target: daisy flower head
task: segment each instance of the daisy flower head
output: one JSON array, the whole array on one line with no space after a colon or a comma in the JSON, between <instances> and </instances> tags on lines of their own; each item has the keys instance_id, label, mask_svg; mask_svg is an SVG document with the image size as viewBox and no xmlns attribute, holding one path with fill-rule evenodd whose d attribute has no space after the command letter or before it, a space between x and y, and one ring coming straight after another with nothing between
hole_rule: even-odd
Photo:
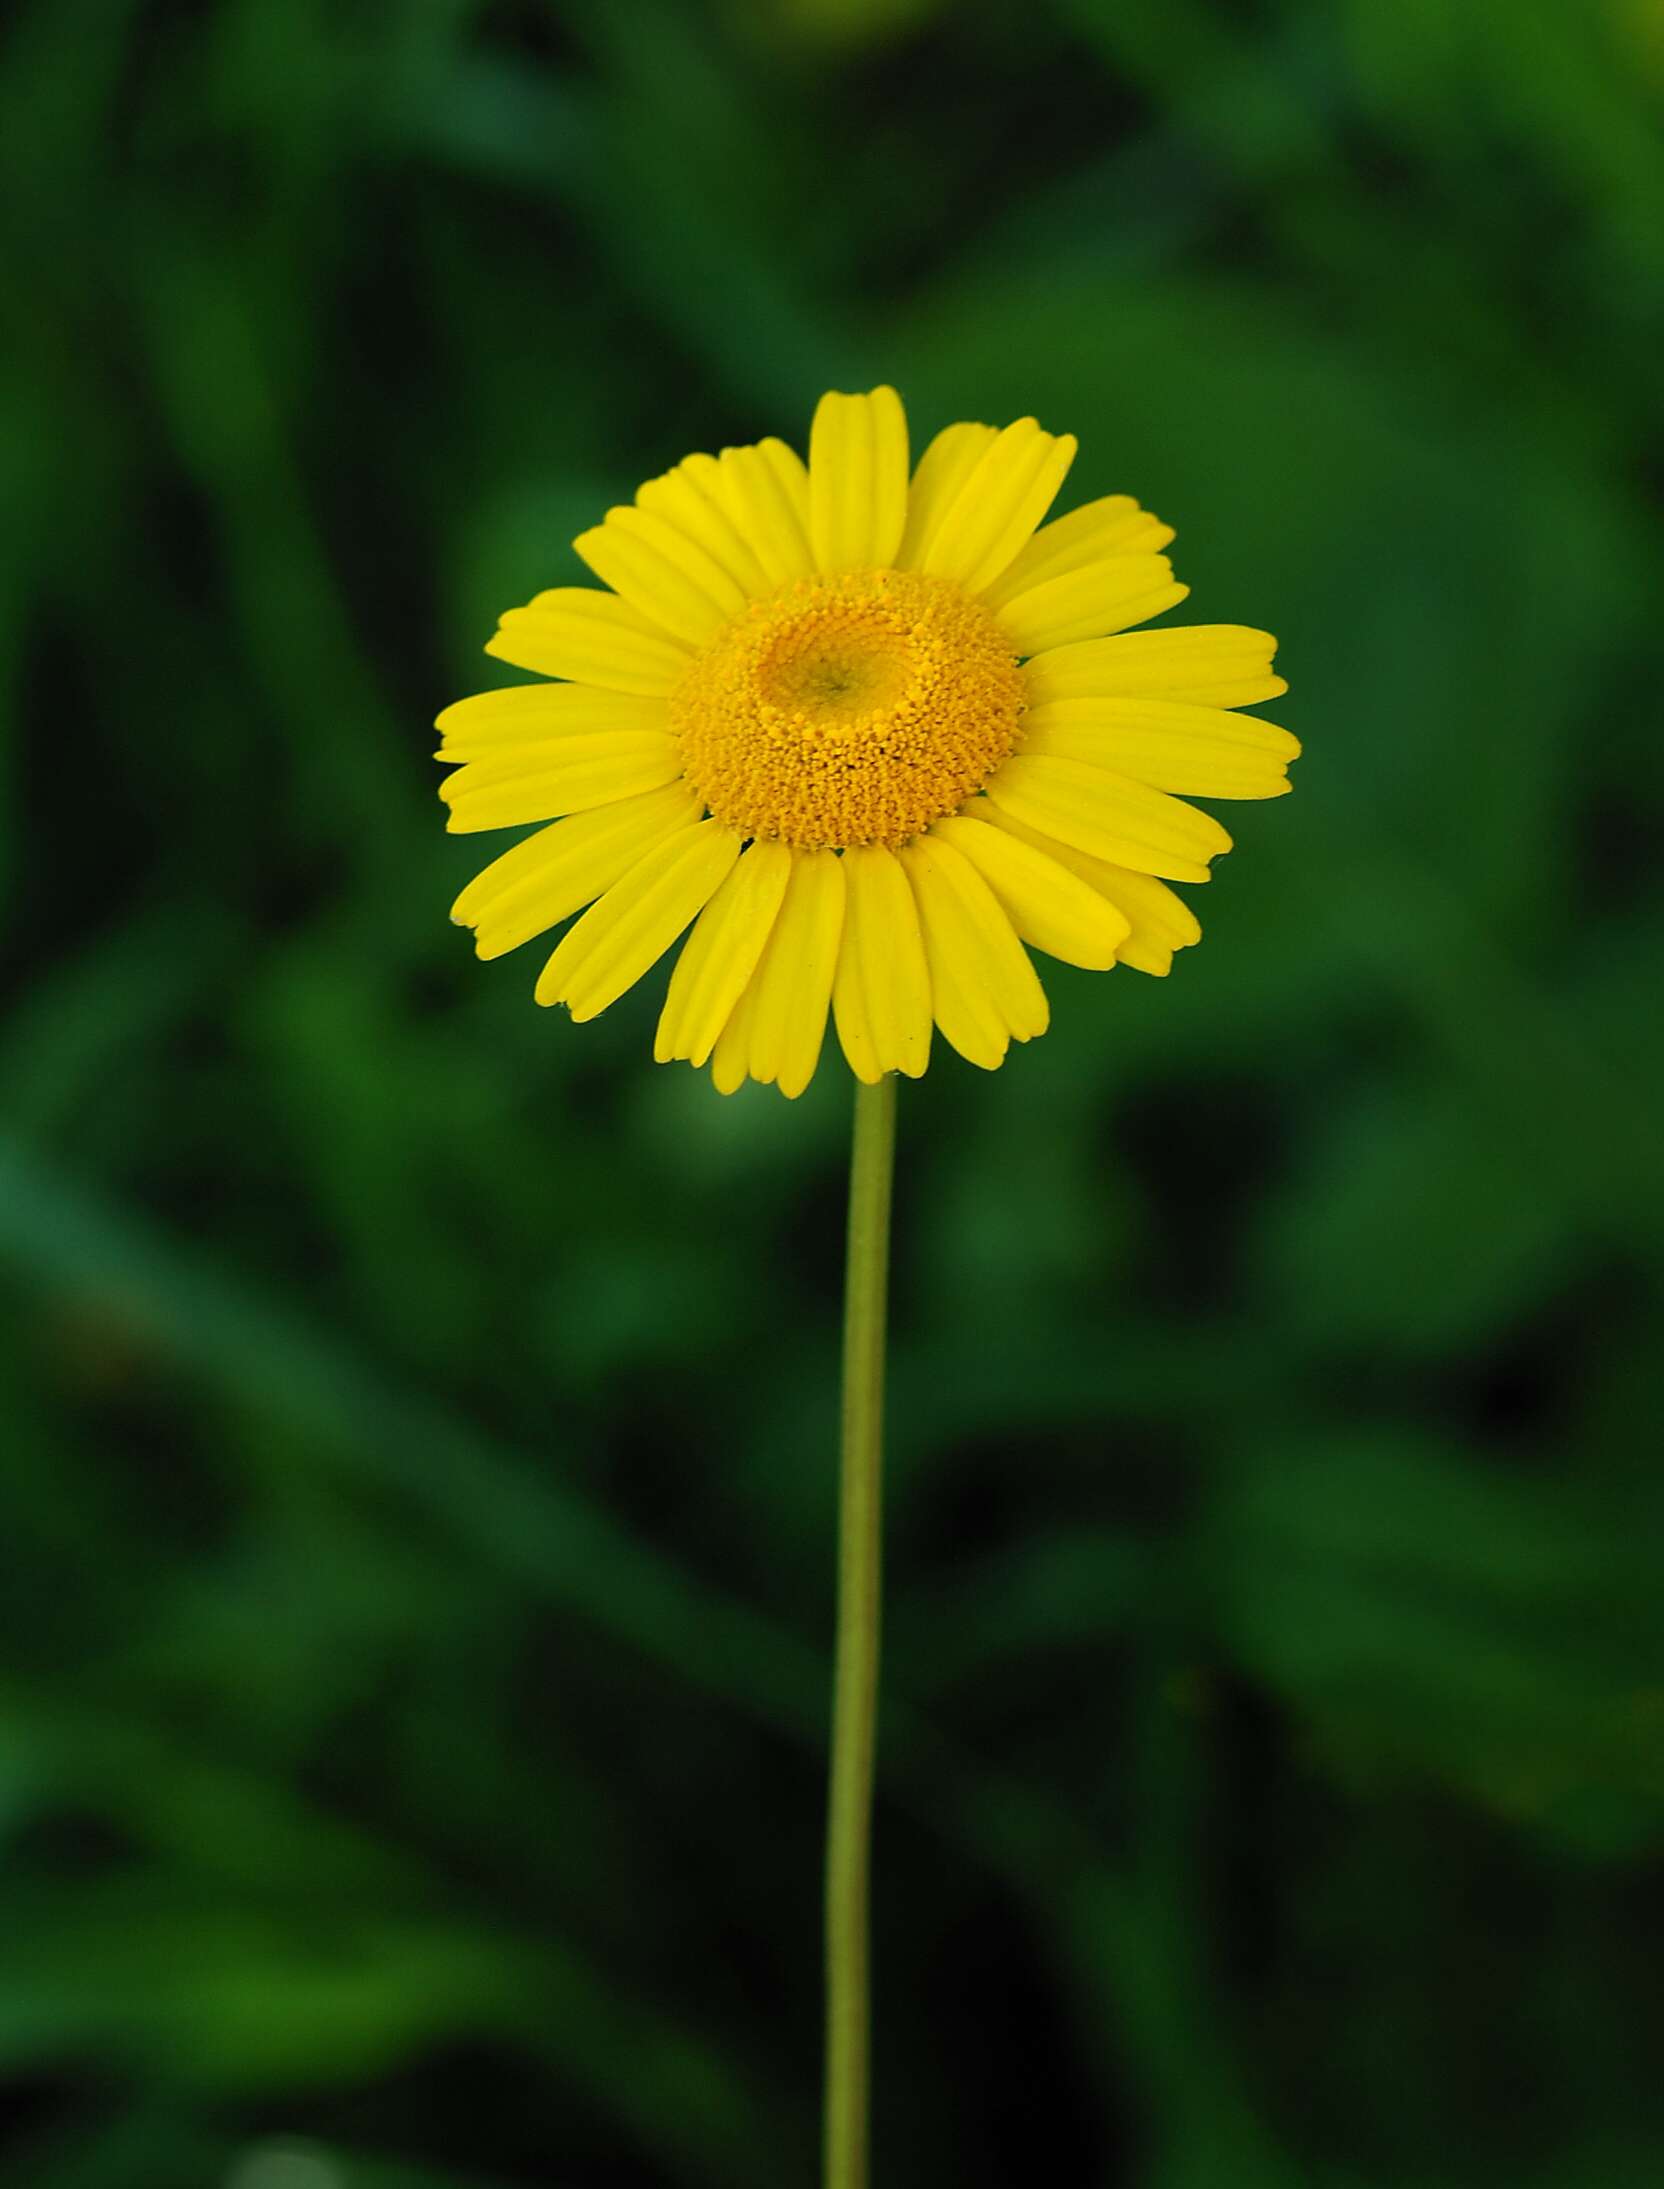
<instances>
[{"instance_id":1,"label":"daisy flower head","mask_svg":"<svg viewBox=\"0 0 1664 2189\"><path fill-rule=\"evenodd\" d=\"M1045 522L1077 447L1035 423L950 425L910 468L907 421L896 392L824 396L813 419L808 464L779 439L687 458L574 543L603 588L556 588L505 614L486 651L547 681L462 699L438 716L450 829L469 832L548 822L477 875L452 908L492 959L574 918L542 970L535 996L586 1021L623 995L685 934L654 1044L657 1059L707 1064L723 1093L752 1078L798 1096L816 1071L829 1018L859 1080L925 1071L935 1028L968 1061L988 1069L1048 1025L1048 1005L1025 945L1081 967L1162 973L1201 929L1168 882L1201 882L1231 838L1186 797L1263 798L1286 792L1296 739L1243 709L1284 692L1269 634L1232 624L1134 630L1186 598L1165 553L1172 530L1123 494Z\"/></svg>"}]
</instances>

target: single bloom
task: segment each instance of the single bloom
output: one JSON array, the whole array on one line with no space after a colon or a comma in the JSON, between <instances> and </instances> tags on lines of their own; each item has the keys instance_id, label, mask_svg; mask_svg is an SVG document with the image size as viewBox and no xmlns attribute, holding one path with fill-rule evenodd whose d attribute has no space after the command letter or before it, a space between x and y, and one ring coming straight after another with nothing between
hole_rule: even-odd
<instances>
[{"instance_id":1,"label":"single bloom","mask_svg":"<svg viewBox=\"0 0 1664 2189\"><path fill-rule=\"evenodd\" d=\"M1168 882L1202 882L1230 836L1185 797L1266 798L1287 791L1294 736L1241 710L1284 692L1269 634L1232 624L1134 631L1187 596L1163 551L1173 532L1128 496L1110 496L1043 523L1077 448L1027 417L1005 428L961 422L936 435L910 473L907 421L894 389L824 396L814 416L808 464L779 439L687 458L574 543L605 589L556 588L505 614L487 652L549 680L463 699L439 715L450 829L464 833L549 821L485 868L453 906L484 959L501 955L573 918L538 978L536 1000L592 1019L643 977L691 926L671 976L654 1054L706 1065L725 1094L752 1077L796 1097L815 1074L830 1010L845 1057L860 1080L925 1071L935 1028L969 1062L990 1069L1048 1025L1048 1005L1025 944L1077 966L1162 973L1201 929Z\"/></svg>"}]
</instances>

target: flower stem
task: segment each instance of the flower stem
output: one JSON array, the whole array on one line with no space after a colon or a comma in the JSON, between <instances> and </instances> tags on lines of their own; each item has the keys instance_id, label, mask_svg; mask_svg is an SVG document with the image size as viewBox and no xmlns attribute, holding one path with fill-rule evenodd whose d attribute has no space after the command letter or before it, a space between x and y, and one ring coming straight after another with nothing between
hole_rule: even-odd
<instances>
[{"instance_id":1,"label":"flower stem","mask_svg":"<svg viewBox=\"0 0 1664 2189\"><path fill-rule=\"evenodd\" d=\"M824 2189L865 2189L868 2180L869 1996L869 1884L880 1616L882 1436L889 1224L895 1136L896 1079L891 1073L874 1085L856 1085L849 1203L844 1330L837 1630L826 1866L826 2004Z\"/></svg>"}]
</instances>

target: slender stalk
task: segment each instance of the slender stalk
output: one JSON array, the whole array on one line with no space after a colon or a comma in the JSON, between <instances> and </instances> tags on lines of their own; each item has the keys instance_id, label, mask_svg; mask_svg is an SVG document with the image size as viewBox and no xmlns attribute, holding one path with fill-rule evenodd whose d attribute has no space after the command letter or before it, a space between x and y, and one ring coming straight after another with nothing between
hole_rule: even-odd
<instances>
[{"instance_id":1,"label":"slender stalk","mask_svg":"<svg viewBox=\"0 0 1664 2189\"><path fill-rule=\"evenodd\" d=\"M826 1977L824 2189L867 2189L869 2145L869 1875L880 1622L882 1437L889 1226L895 1135L895 1076L887 1074L877 1085L856 1085L849 1206L844 1330L837 1630L827 1845L825 1923Z\"/></svg>"}]
</instances>

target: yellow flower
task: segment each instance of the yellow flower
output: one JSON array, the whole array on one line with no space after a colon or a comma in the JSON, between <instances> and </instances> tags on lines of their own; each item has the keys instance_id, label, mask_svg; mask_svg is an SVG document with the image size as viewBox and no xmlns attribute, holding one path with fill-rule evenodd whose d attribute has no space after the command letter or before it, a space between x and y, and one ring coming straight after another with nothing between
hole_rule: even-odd
<instances>
[{"instance_id":1,"label":"yellow flower","mask_svg":"<svg viewBox=\"0 0 1664 2189\"><path fill-rule=\"evenodd\" d=\"M535 995L591 1019L638 981L693 923L672 975L654 1053L706 1064L724 1093L754 1077L796 1097L815 1073L830 1008L848 1064L862 1081L925 1071L934 1025L963 1057L988 1069L1048 1025L1048 1007L1024 943L1078 966L1165 972L1201 929L1166 881L1201 882L1230 837L1177 793L1250 799L1283 793L1296 739L1240 709L1282 693L1269 634L1227 624L1132 633L1186 596L1162 550L1173 533L1127 496L1110 496L1042 525L1077 447L1026 418L1006 428L958 423L935 437L911 473L902 402L882 387L862 396L825 395L814 418L808 466L778 439L686 459L574 543L607 590L559 587L504 615L488 652L552 680L461 700L439 716L451 830L467 832L553 820L484 869L452 908L491 959L580 913L544 967Z\"/></svg>"}]
</instances>

